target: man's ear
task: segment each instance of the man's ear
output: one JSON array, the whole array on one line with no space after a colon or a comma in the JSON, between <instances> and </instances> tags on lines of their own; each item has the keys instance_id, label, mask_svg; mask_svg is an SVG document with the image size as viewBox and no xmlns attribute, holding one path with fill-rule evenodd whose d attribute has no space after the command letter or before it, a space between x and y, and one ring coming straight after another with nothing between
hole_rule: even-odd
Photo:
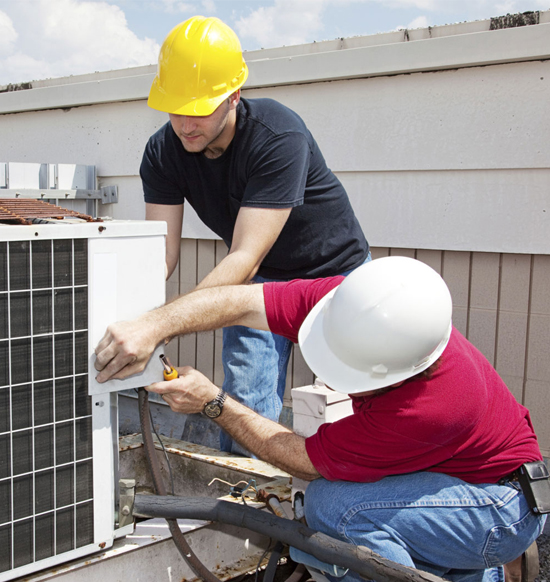
<instances>
[{"instance_id":1,"label":"man's ear","mask_svg":"<svg viewBox=\"0 0 550 582\"><path fill-rule=\"evenodd\" d=\"M239 89L229 96L228 101L229 99L230 110L235 110L240 100L241 90Z\"/></svg>"}]
</instances>

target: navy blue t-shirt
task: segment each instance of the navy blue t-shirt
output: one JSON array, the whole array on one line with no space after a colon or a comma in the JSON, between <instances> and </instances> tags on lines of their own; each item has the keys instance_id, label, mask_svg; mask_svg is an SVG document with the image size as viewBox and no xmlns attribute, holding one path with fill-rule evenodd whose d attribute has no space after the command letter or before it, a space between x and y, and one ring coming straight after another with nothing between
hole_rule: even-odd
<instances>
[{"instance_id":1,"label":"navy blue t-shirt","mask_svg":"<svg viewBox=\"0 0 550 582\"><path fill-rule=\"evenodd\" d=\"M237 215L241 207L276 208L292 208L289 218L277 240L263 261L258 273L263 277L282 280L331 276L354 268L364 262L368 253L368 244L351 207L347 194L339 180L328 168L318 146L301 118L290 109L271 99L241 99L237 109L237 123L235 136L226 151L219 158L209 159L203 153L187 153L168 122L148 140L140 170L146 203L174 205L187 201L195 210L203 222L230 246Z\"/></svg>"}]
</instances>

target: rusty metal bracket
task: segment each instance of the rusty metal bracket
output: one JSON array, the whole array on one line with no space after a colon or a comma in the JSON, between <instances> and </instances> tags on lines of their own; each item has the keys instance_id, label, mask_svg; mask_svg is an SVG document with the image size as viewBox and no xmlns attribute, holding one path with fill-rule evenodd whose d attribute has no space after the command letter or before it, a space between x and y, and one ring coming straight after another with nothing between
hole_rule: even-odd
<instances>
[{"instance_id":1,"label":"rusty metal bracket","mask_svg":"<svg viewBox=\"0 0 550 582\"><path fill-rule=\"evenodd\" d=\"M132 479L119 479L119 508L118 515L119 527L121 528L132 523L133 521L133 512L135 497L136 480Z\"/></svg>"}]
</instances>

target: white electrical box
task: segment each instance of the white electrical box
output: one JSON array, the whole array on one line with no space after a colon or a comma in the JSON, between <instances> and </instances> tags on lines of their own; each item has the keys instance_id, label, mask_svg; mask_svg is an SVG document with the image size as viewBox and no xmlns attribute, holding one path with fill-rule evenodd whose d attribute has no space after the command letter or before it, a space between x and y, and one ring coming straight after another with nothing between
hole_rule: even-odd
<instances>
[{"instance_id":1,"label":"white electrical box","mask_svg":"<svg viewBox=\"0 0 550 582\"><path fill-rule=\"evenodd\" d=\"M306 437L313 435L323 423L336 421L353 413L352 404L349 395L337 392L328 388L318 380L316 384L292 389L293 429L297 434Z\"/></svg>"},{"instance_id":2,"label":"white electrical box","mask_svg":"<svg viewBox=\"0 0 550 582\"><path fill-rule=\"evenodd\" d=\"M334 422L349 415L353 414L352 402L350 397L346 394L342 394L328 388L317 379L315 384L292 389L293 427L294 432L304 437L308 437L316 433L321 425L328 422ZM294 477L292 483L292 498L299 491L305 491L308 485L307 481Z\"/></svg>"}]
</instances>

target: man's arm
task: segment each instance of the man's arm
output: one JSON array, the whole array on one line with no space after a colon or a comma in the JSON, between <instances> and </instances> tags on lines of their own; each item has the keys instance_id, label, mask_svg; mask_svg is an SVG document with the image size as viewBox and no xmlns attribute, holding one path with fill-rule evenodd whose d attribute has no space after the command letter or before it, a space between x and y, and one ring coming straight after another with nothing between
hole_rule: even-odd
<instances>
[{"instance_id":1,"label":"man's arm","mask_svg":"<svg viewBox=\"0 0 550 582\"><path fill-rule=\"evenodd\" d=\"M169 205L146 203L146 219L163 221L167 222L166 254L166 279L168 279L175 269L179 260L184 204L174 205Z\"/></svg>"},{"instance_id":2,"label":"man's arm","mask_svg":"<svg viewBox=\"0 0 550 582\"><path fill-rule=\"evenodd\" d=\"M214 421L240 444L261 459L274 465L295 476L309 481L320 477L309 457L306 450L304 437L298 435L283 426L265 418L229 397L227 397L221 415ZM219 389L198 371L190 367L178 369L180 377L175 380L156 383L146 387L148 391L160 394L173 411L186 414L202 412L205 404L217 396Z\"/></svg>"},{"instance_id":3,"label":"man's arm","mask_svg":"<svg viewBox=\"0 0 550 582\"><path fill-rule=\"evenodd\" d=\"M221 289L210 294L195 296L191 293L134 320L110 325L95 351L96 357L95 368L101 372L96 379L101 383L113 378L122 379L143 370L156 347L163 340L193 332L211 330L231 325L242 325L268 330L261 286L249 286L224 294ZM275 210L269 209L241 208L235 226L233 243L229 254L195 289L200 290L217 286L229 286L249 281L257 271L263 259L279 235L292 209ZM166 219L168 226L167 253L168 277L176 266L179 254L183 205L175 206L147 204L147 219ZM255 312L248 309L250 301L255 301Z\"/></svg>"},{"instance_id":4,"label":"man's arm","mask_svg":"<svg viewBox=\"0 0 550 582\"><path fill-rule=\"evenodd\" d=\"M263 330L269 330L266 316L262 284L252 285L228 286L196 290L152 311L146 313L134 320L118 322L109 326L105 335L95 350L96 356L95 368L100 371L96 379L101 383L113 378L121 379L142 371L158 344L166 339L198 331L208 331L232 325L243 325Z\"/></svg>"},{"instance_id":5,"label":"man's arm","mask_svg":"<svg viewBox=\"0 0 550 582\"><path fill-rule=\"evenodd\" d=\"M292 208L272 209L242 207L239 211L234 229L231 248L228 254L199 284L196 288L201 288L246 283L256 274L263 260L279 236L291 212Z\"/></svg>"},{"instance_id":6,"label":"man's arm","mask_svg":"<svg viewBox=\"0 0 550 582\"><path fill-rule=\"evenodd\" d=\"M232 245L228 254L199 284L196 288L202 288L243 283L249 281L256 273L265 257L277 239L291 212L292 208L272 209L242 207L239 211L234 229ZM146 203L146 219L163 221L167 223L166 256L167 274L167 280L175 269L179 259L184 205L167 205Z\"/></svg>"}]
</instances>

